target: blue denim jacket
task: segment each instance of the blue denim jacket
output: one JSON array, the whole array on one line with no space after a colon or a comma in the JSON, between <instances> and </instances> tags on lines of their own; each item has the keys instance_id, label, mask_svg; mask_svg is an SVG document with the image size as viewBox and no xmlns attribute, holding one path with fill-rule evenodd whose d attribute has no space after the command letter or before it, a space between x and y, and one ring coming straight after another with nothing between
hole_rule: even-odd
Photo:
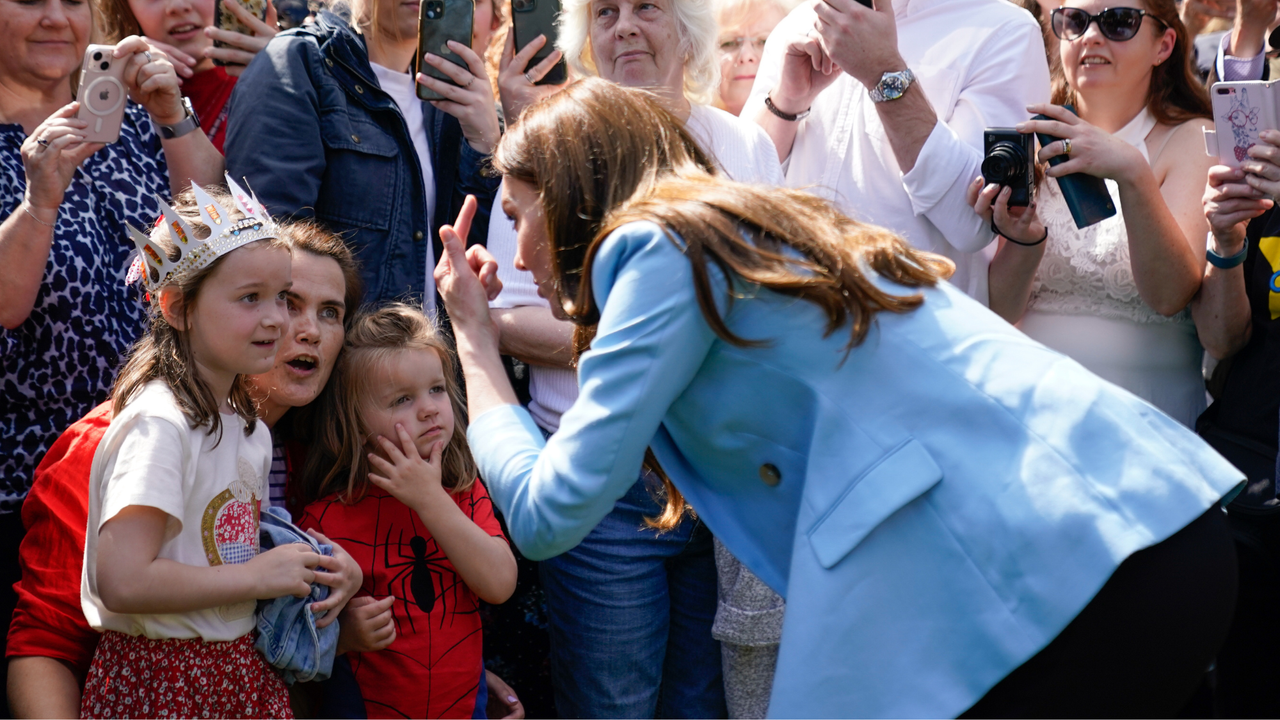
<instances>
[{"instance_id":1,"label":"blue denim jacket","mask_svg":"<svg viewBox=\"0 0 1280 720\"><path fill-rule=\"evenodd\" d=\"M271 665L281 670L284 679L289 684L327 679L332 672L340 627L336 621L324 628L317 628L311 604L325 599L330 591L327 586L313 582L309 597L285 596L267 601L259 601L256 613L258 634L255 647ZM288 512L281 508L273 507L260 515L260 542L263 551L291 543L305 543L321 555L332 556L332 546L318 543L290 522Z\"/></svg>"},{"instance_id":2,"label":"blue denim jacket","mask_svg":"<svg viewBox=\"0 0 1280 720\"><path fill-rule=\"evenodd\" d=\"M335 232L340 232L360 260L368 302L381 303L399 297L422 297L426 280L427 239L433 243L437 260L443 254L438 235L440 225L455 219L467 194L475 195L480 205L467 244L484 243L490 211L499 179L482 173L488 157L476 152L463 137L459 121L423 102L436 194L435 211L430 226L420 164L403 116L392 98L381 90L372 70L363 38L335 15L322 13L317 23L278 34L244 71L231 97L225 149L227 170L235 179L245 178L271 213L299 217L313 217Z\"/></svg>"}]
</instances>

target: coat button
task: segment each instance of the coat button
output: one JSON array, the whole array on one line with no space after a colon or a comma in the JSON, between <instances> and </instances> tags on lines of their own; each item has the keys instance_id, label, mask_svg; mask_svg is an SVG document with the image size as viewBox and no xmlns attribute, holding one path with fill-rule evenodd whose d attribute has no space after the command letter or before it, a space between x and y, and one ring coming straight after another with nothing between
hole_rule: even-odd
<instances>
[{"instance_id":1,"label":"coat button","mask_svg":"<svg viewBox=\"0 0 1280 720\"><path fill-rule=\"evenodd\" d=\"M778 468L774 464L766 463L759 468L759 475L762 482L771 487L777 486L781 480L781 474Z\"/></svg>"},{"instance_id":2,"label":"coat button","mask_svg":"<svg viewBox=\"0 0 1280 720\"><path fill-rule=\"evenodd\" d=\"M412 236L415 241L422 241L424 237L424 233L420 230L414 232Z\"/></svg>"},{"instance_id":3,"label":"coat button","mask_svg":"<svg viewBox=\"0 0 1280 720\"><path fill-rule=\"evenodd\" d=\"M331 58L325 58L325 62L328 67L333 67L334 64Z\"/></svg>"},{"instance_id":4,"label":"coat button","mask_svg":"<svg viewBox=\"0 0 1280 720\"><path fill-rule=\"evenodd\" d=\"M353 142L354 143L358 144L361 142L360 137L356 134L352 134L350 137Z\"/></svg>"},{"instance_id":5,"label":"coat button","mask_svg":"<svg viewBox=\"0 0 1280 720\"><path fill-rule=\"evenodd\" d=\"M354 88L358 94L363 94L364 90L362 86L358 84L357 83L354 87Z\"/></svg>"}]
</instances>

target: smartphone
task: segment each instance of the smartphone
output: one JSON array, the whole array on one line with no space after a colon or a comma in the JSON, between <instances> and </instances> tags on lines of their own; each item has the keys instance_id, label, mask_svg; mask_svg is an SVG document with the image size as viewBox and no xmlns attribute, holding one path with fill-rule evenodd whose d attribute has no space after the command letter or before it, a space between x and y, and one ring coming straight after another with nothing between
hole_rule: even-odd
<instances>
[{"instance_id":1,"label":"smartphone","mask_svg":"<svg viewBox=\"0 0 1280 720\"><path fill-rule=\"evenodd\" d=\"M214 23L217 28L246 35L253 36L255 32L239 20L225 5L229 2L237 2L237 0L215 0L214 11ZM240 0L240 4L258 19L265 21L267 10L267 0ZM214 58L214 65L224 66L237 64ZM232 46L220 41L215 41L215 47L223 48Z\"/></svg>"},{"instance_id":2,"label":"smartphone","mask_svg":"<svg viewBox=\"0 0 1280 720\"><path fill-rule=\"evenodd\" d=\"M462 67L467 68L465 61L448 47L447 42L452 40L469 47L472 39L474 11L474 0L421 0L419 8L419 29L417 53L415 63L419 72L456 86L456 82L440 71L423 61L423 55L430 53L440 56ZM417 89L418 97L424 100L441 100L442 96L419 83Z\"/></svg>"},{"instance_id":3,"label":"smartphone","mask_svg":"<svg viewBox=\"0 0 1280 720\"><path fill-rule=\"evenodd\" d=\"M1082 229L1117 214L1117 209L1103 178L1078 172L1056 178L1059 188L1078 229ZM1042 148L1061 139L1044 133L1036 133L1037 138ZM1069 157L1064 154L1048 159L1049 166L1055 166L1068 161ZM1033 120L1054 120L1044 115L1036 115ZM1066 109L1075 114L1077 113L1072 105L1064 105Z\"/></svg>"},{"instance_id":4,"label":"smartphone","mask_svg":"<svg viewBox=\"0 0 1280 720\"><path fill-rule=\"evenodd\" d=\"M80 103L77 118L89 123L85 138L86 142L114 143L118 141L128 93L122 82L122 73L130 57L113 58L114 45L90 45L86 48L76 100Z\"/></svg>"},{"instance_id":5,"label":"smartphone","mask_svg":"<svg viewBox=\"0 0 1280 720\"><path fill-rule=\"evenodd\" d=\"M533 68L556 50L557 30L556 21L561 11L559 0L511 0L515 47L517 52L540 35L546 35L546 43L530 61L529 67ZM566 64L563 57L536 85L562 85L567 79Z\"/></svg>"},{"instance_id":6,"label":"smartphone","mask_svg":"<svg viewBox=\"0 0 1280 720\"><path fill-rule=\"evenodd\" d=\"M1280 81L1241 81L1237 82L1221 82L1214 84L1210 90L1214 119L1214 131L1205 130L1206 148L1209 155L1218 157L1223 164L1237 169L1246 158L1248 149L1259 142L1259 134L1264 130L1278 128L1277 103L1280 99Z\"/></svg>"}]
</instances>

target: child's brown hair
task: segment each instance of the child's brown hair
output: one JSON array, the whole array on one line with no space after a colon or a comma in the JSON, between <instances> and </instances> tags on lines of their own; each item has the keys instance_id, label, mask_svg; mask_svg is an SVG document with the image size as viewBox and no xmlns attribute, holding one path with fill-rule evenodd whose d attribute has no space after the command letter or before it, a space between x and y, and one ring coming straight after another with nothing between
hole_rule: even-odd
<instances>
[{"instance_id":1,"label":"child's brown hair","mask_svg":"<svg viewBox=\"0 0 1280 720\"><path fill-rule=\"evenodd\" d=\"M307 502L335 493L345 502L353 503L363 498L369 483L370 465L365 444L370 431L360 415L360 403L369 391L370 368L397 352L430 350L435 352L439 358L455 421L453 433L441 453L441 478L443 486L454 494L469 490L477 477L477 468L466 440L465 402L457 379L457 365L454 352L445 334L417 308L404 304L392 304L369 311L363 311L351 322L334 375L318 402L326 403L321 412L329 419L311 451L322 459L319 465L308 462L308 467L327 467L324 476L317 473L305 479L304 496Z\"/></svg>"},{"instance_id":2,"label":"child's brown hair","mask_svg":"<svg viewBox=\"0 0 1280 720\"><path fill-rule=\"evenodd\" d=\"M164 380L189 423L194 427L208 426L209 433L221 437L220 400L199 375L191 347L189 333L175 328L166 321L158 307L158 298L154 298L150 312L150 330L134 346L127 361L121 369L112 390L113 413L118 414L148 382L157 379ZM182 313L188 318L206 279L223 263L224 254L197 271L185 275L174 283L183 296ZM245 420L245 436L252 434L257 418L256 406L249 393L247 375L236 375L228 401L235 413ZM207 239L211 233L209 228L202 222L193 192L188 189L175 198L174 209L188 224L198 239ZM170 235L168 223L159 223L150 234L151 242L164 251L172 262L178 259L179 251ZM224 208L236 208L231 196L223 190L211 187L204 190ZM281 237L260 240L243 247L266 245L290 250L290 244L282 232ZM229 220L233 222L245 217L238 209L233 209Z\"/></svg>"}]
</instances>

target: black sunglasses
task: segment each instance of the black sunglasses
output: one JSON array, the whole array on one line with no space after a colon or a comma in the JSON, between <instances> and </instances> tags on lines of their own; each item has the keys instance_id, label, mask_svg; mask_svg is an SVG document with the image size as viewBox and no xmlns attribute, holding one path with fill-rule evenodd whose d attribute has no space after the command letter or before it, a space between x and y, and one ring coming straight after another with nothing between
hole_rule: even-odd
<instances>
[{"instance_id":1,"label":"black sunglasses","mask_svg":"<svg viewBox=\"0 0 1280 720\"><path fill-rule=\"evenodd\" d=\"M1103 37L1113 41L1126 41L1132 39L1138 31L1147 12L1141 9L1125 7L1108 8L1093 16L1081 8L1061 7L1052 11L1052 28L1054 33L1060 40L1069 41L1074 40L1084 35L1091 23L1096 22Z\"/></svg>"}]
</instances>

